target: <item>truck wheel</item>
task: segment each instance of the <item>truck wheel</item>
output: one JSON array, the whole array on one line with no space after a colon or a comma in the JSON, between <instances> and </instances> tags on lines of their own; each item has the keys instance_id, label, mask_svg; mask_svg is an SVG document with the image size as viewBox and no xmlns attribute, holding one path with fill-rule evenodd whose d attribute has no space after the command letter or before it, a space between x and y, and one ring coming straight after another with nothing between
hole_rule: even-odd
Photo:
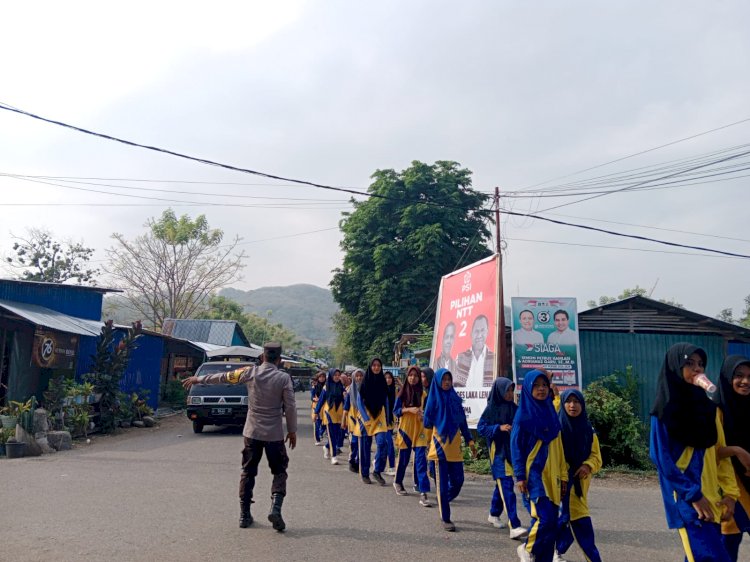
<instances>
[{"instance_id":1,"label":"truck wheel","mask_svg":"<svg viewBox=\"0 0 750 562\"><path fill-rule=\"evenodd\" d=\"M194 433L202 433L204 426L201 422L195 421L193 421L192 424Z\"/></svg>"}]
</instances>

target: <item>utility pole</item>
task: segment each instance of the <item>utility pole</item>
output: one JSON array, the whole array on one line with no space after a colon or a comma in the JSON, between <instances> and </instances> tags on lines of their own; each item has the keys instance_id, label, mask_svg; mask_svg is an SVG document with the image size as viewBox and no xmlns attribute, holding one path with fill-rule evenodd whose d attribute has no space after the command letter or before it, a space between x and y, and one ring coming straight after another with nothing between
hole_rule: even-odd
<instances>
[{"instance_id":1,"label":"utility pole","mask_svg":"<svg viewBox=\"0 0 750 562\"><path fill-rule=\"evenodd\" d=\"M495 209L495 224L496 246L496 252L498 256L497 300L499 309L498 324L496 363L496 371L499 376L505 376L506 358L507 351L506 346L503 284L502 267L502 253L500 233L500 189L496 186L494 199Z\"/></svg>"}]
</instances>

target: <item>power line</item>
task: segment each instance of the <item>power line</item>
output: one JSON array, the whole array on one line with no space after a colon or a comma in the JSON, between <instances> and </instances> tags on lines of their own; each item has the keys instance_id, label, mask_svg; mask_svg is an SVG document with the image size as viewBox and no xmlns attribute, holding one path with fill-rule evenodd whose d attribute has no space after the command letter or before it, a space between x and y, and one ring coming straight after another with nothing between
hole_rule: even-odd
<instances>
[{"instance_id":1,"label":"power line","mask_svg":"<svg viewBox=\"0 0 750 562\"><path fill-rule=\"evenodd\" d=\"M521 213L508 210L503 210L503 214L518 216L529 217L559 225L572 227L628 238L651 242L670 246L696 250L705 252L714 253L721 255L750 259L750 255L741 254L697 246L683 244L661 240L633 234L628 234L599 228L587 225L576 224L541 216L537 214Z\"/></svg>"},{"instance_id":2,"label":"power line","mask_svg":"<svg viewBox=\"0 0 750 562\"><path fill-rule=\"evenodd\" d=\"M576 201L560 204L537 212L541 213L590 200L627 190L642 185L676 176L683 172L675 172L652 180L648 180L633 185L599 194L593 195ZM691 171L707 167L708 166L731 160L750 154L750 150L745 152L723 158L713 162L694 166L685 171Z\"/></svg>"},{"instance_id":3,"label":"power line","mask_svg":"<svg viewBox=\"0 0 750 562\"><path fill-rule=\"evenodd\" d=\"M726 236L694 232L676 229L672 229L647 225L600 219L595 218L561 214L559 213L550 213L550 214L563 217L598 222L643 228L662 231L699 236L735 241L746 242L750 242L750 239L745 239Z\"/></svg>"},{"instance_id":4,"label":"power line","mask_svg":"<svg viewBox=\"0 0 750 562\"><path fill-rule=\"evenodd\" d=\"M750 121L750 117L738 121L699 133L673 141L654 147L644 150L597 165L581 170L551 179L523 188L518 191L525 191L551 182L570 177L609 165L618 162L625 160L651 152L689 140L741 124Z\"/></svg>"},{"instance_id":5,"label":"power line","mask_svg":"<svg viewBox=\"0 0 750 562\"><path fill-rule=\"evenodd\" d=\"M540 240L509 237L505 237L506 240L535 243L550 244L568 246L584 247L608 249L616 250L633 251L668 254L682 255L724 259L743 259L736 257L710 254L687 252L679 252L664 250L654 250L648 249L613 246L576 243L556 241Z\"/></svg>"},{"instance_id":6,"label":"power line","mask_svg":"<svg viewBox=\"0 0 750 562\"><path fill-rule=\"evenodd\" d=\"M130 146L158 152L201 163L230 170L313 187L358 195L363 193L352 189L332 186L270 174L250 169L229 165L131 141L85 129L62 122L42 117L23 110L0 103L0 109L27 116L31 118L101 138ZM750 258L750 256L717 250L680 244L636 235L625 234L598 228L561 221L540 216L539 213L548 211L630 188L640 186L636 184L631 186L603 194L596 195L580 200L548 208L533 214L504 211L510 215L530 217L556 224L574 227L619 236L637 239L677 247L681 247L736 257ZM482 212L487 209L472 209L420 199L414 202L445 208L458 208L464 211ZM403 203L404 199L368 192L366 196L397 201ZM116 195L166 201L174 200L164 199L103 192L108 195ZM712 163L721 163L750 153L746 152L720 159ZM681 173L679 172L641 183L667 179ZM684 171L690 171L706 167L711 163L695 166ZM716 129L726 128L750 120L749 118ZM98 192L69 186L59 186L79 190ZM711 130L687 138L692 138L715 131ZM681 142L686 138L672 143ZM186 201L174 201L184 203ZM660 147L648 150L655 150Z\"/></svg>"},{"instance_id":7,"label":"power line","mask_svg":"<svg viewBox=\"0 0 750 562\"><path fill-rule=\"evenodd\" d=\"M0 102L0 109L26 116L30 118L76 131L82 133L129 146L157 152L200 163L233 171L254 175L270 179L284 181L332 191L347 193L354 195L364 195L361 191L350 188L332 186L305 180L300 180L218 162L181 153L170 150L143 144L106 134L100 133L59 121L43 117ZM427 199L420 199L412 202L444 208L455 208L465 211L479 212L484 209L471 209L447 203L438 202ZM404 198L386 196L381 194L368 192L365 196L369 197L400 202L405 202Z\"/></svg>"},{"instance_id":8,"label":"power line","mask_svg":"<svg viewBox=\"0 0 750 562\"><path fill-rule=\"evenodd\" d=\"M200 192L196 192L155 188L145 188L76 180L51 176L37 176L21 174L15 174L7 172L0 172L0 177L7 177L16 179L32 181L37 180L53 180L85 185L89 185L136 191L149 192L171 193L181 195L205 196L247 199L259 199L293 201L319 202L334 203L348 203L349 199L337 200L314 198L304 198L276 197L256 195L232 194ZM54 183L62 187L68 187L64 184Z\"/></svg>"}]
</instances>

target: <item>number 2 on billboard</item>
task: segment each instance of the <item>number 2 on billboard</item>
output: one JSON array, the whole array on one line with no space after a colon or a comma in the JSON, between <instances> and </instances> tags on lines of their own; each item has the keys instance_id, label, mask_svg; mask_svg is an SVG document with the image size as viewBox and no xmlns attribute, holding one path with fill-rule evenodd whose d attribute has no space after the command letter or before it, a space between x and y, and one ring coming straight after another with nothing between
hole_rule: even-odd
<instances>
[{"instance_id":1,"label":"number 2 on billboard","mask_svg":"<svg viewBox=\"0 0 750 562\"><path fill-rule=\"evenodd\" d=\"M461 329L459 333L459 336L462 337L466 336L466 333L467 323L465 320L461 322Z\"/></svg>"}]
</instances>

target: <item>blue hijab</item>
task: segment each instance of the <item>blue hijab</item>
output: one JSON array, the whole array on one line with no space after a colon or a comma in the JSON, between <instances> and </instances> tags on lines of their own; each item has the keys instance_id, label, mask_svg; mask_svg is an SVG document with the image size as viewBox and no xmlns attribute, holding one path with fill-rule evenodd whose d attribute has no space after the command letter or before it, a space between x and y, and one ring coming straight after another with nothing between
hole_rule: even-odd
<instances>
[{"instance_id":1,"label":"blue hijab","mask_svg":"<svg viewBox=\"0 0 750 562\"><path fill-rule=\"evenodd\" d=\"M325 389L326 393L326 400L330 408L336 408L343 403L344 397L344 388L341 382L335 382L333 379L335 373L341 371L338 369L332 368L328 371Z\"/></svg>"},{"instance_id":2,"label":"blue hijab","mask_svg":"<svg viewBox=\"0 0 750 562\"><path fill-rule=\"evenodd\" d=\"M447 443L453 439L458 432L465 418L461 399L452 386L450 390L444 390L441 384L443 376L447 374L454 378L448 369L442 368L435 372L425 406L424 416L425 428L434 427L442 442Z\"/></svg>"},{"instance_id":3,"label":"blue hijab","mask_svg":"<svg viewBox=\"0 0 750 562\"><path fill-rule=\"evenodd\" d=\"M561 405L559 415L565 459L569 465L571 474L574 474L591 454L594 431L588 419L585 406L585 400L583 395L578 389L568 389L561 394ZM565 403L570 396L575 396L581 404L582 410L581 414L575 418L568 415L565 409ZM576 493L581 498L583 494L579 479L575 478L574 485Z\"/></svg>"},{"instance_id":4,"label":"blue hijab","mask_svg":"<svg viewBox=\"0 0 750 562\"><path fill-rule=\"evenodd\" d=\"M505 400L505 395L514 384L510 379L503 377L495 379L487 400L487 404L482 414L480 419L489 425L495 425L512 424L517 408L516 404L512 401ZM500 431L496 431L494 439L497 449L496 455L503 459L510 461L511 457L510 444L510 432Z\"/></svg>"},{"instance_id":5,"label":"blue hijab","mask_svg":"<svg viewBox=\"0 0 750 562\"><path fill-rule=\"evenodd\" d=\"M549 443L556 438L561 429L557 413L554 408L551 389L546 400L538 400L533 397L532 390L534 382L540 377L544 377L549 382L547 377L541 370L532 370L525 374L518 410L513 423L518 425L520 429L528 433L545 444Z\"/></svg>"}]
</instances>

